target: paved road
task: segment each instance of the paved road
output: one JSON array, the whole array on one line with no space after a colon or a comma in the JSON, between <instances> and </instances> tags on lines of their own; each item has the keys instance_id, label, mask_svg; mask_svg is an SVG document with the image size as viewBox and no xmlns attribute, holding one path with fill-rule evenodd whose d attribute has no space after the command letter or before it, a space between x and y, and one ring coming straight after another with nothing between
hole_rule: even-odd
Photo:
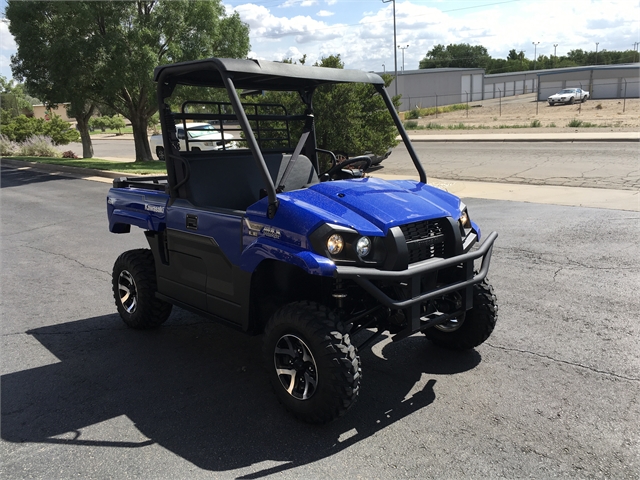
<instances>
[{"instance_id":1,"label":"paved road","mask_svg":"<svg viewBox=\"0 0 640 480\"><path fill-rule=\"evenodd\" d=\"M636 142L608 142L568 143L560 142L536 143L441 143L413 142L414 146L429 176L443 179L514 183L536 185L553 185L634 190L640 190L640 145ZM415 174L413 167L405 147L401 143L384 163L381 172L402 175Z\"/></svg>"},{"instance_id":2,"label":"paved road","mask_svg":"<svg viewBox=\"0 0 640 480\"><path fill-rule=\"evenodd\" d=\"M626 190L640 190L640 144L636 142L604 142L566 143L562 142L502 143L455 143L413 142L429 176L441 179L495 182L537 185L554 185L603 188ZM97 158L134 158L133 140L104 140L94 140L94 153ZM398 175L412 175L416 172L402 143L384 163L379 173ZM63 148L81 152L81 145L72 144Z\"/></svg>"},{"instance_id":3,"label":"paved road","mask_svg":"<svg viewBox=\"0 0 640 480\"><path fill-rule=\"evenodd\" d=\"M104 184L2 167L1 200L2 355L0 473L1 478L256 478L270 474L286 479L309 478L599 478L639 478L640 361L637 285L639 280L638 213L465 198L473 218L487 231L500 231L490 274L500 302L500 320L492 338L474 351L458 355L435 347L418 335L396 345L385 339L362 354L364 373L361 398L348 416L323 428L300 424L284 413L271 393L260 362L260 337L248 337L177 309L164 327L150 333L127 330L116 315L110 290L110 270L115 257L124 250L146 246L140 229L124 236L107 233Z\"/></svg>"}]
</instances>

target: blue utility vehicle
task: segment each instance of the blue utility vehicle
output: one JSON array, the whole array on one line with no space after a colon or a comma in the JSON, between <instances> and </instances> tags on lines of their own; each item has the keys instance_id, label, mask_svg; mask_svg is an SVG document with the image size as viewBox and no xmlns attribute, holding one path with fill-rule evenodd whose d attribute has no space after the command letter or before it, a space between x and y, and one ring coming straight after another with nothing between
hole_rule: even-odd
<instances>
[{"instance_id":1,"label":"blue utility vehicle","mask_svg":"<svg viewBox=\"0 0 640 480\"><path fill-rule=\"evenodd\" d=\"M372 73L249 60L214 58L157 67L155 72L167 176L117 178L106 199L110 232L128 233L132 225L144 229L150 248L124 252L115 262L112 281L116 307L127 326L140 329L158 327L169 317L173 304L249 333L264 335L264 360L277 398L293 415L307 422L324 423L344 414L353 404L360 390L361 364L358 352L386 334L396 341L420 332L435 344L454 349L472 349L486 340L493 331L497 317L496 297L486 279L496 232L490 233L480 245L480 230L461 201L453 195L428 185L426 175L387 93L382 78ZM372 158L363 154L340 163L332 152L317 148L313 99L315 90L353 83L367 84L379 101L379 111L365 113L390 115L414 163L419 180L382 180L365 175ZM190 122L213 124L220 135L217 149L197 149L198 137L188 138L182 148L176 135L176 124L187 130ZM273 103L274 98L288 99L282 103ZM292 109L291 98L301 105Z\"/></svg>"}]
</instances>

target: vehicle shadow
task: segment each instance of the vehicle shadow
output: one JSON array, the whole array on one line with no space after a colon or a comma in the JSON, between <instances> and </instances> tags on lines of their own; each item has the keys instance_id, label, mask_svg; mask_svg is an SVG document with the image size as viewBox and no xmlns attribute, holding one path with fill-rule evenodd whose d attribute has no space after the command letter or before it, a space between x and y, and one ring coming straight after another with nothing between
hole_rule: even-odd
<instances>
[{"instance_id":1,"label":"vehicle shadow","mask_svg":"<svg viewBox=\"0 0 640 480\"><path fill-rule=\"evenodd\" d=\"M279 464L246 477L253 478L297 467L335 454L398 421L427 407L436 400L434 375L453 374L473 369L482 360L478 352L453 353L436 347L417 335L397 344L387 342L381 350L384 359L370 351L362 353L364 372L361 394L354 408L344 417L324 426L307 425L294 419L281 408L271 390L262 366L260 337L248 337L218 324L201 322L199 318L177 308L166 325L154 331L133 331L123 326L119 317L114 314L35 329L28 332L59 359L57 363L5 375L1 379L2 438L7 441L130 448L137 448L156 443L203 469L224 472L269 461ZM105 430L106 438L97 440L94 428L91 439L83 438L84 428L125 414L149 440L136 443L113 437L113 429Z\"/></svg>"},{"instance_id":2,"label":"vehicle shadow","mask_svg":"<svg viewBox=\"0 0 640 480\"><path fill-rule=\"evenodd\" d=\"M0 188L5 188L22 186L27 184L40 183L58 180L70 180L74 178L60 173L48 172L43 170L39 170L28 167L25 169L20 169L11 165L2 165L0 172Z\"/></svg>"}]
</instances>

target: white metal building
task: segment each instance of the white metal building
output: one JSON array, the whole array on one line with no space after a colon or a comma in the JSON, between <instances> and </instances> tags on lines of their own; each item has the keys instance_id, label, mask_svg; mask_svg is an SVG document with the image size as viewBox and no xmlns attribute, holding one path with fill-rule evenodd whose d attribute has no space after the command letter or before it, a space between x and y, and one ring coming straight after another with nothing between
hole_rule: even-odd
<instances>
[{"instance_id":1,"label":"white metal building","mask_svg":"<svg viewBox=\"0 0 640 480\"><path fill-rule=\"evenodd\" d=\"M640 98L640 63L620 65L603 65L493 74L485 75L484 69L476 68L471 69L457 68L430 69L406 71L398 74L398 93L402 95L400 110L405 111L417 106L422 108L459 103L538 92L538 99L543 102L551 95L564 88L579 87L589 91L592 99L617 98ZM395 84L393 81L387 90L391 96L395 94Z\"/></svg>"},{"instance_id":2,"label":"white metal building","mask_svg":"<svg viewBox=\"0 0 640 480\"><path fill-rule=\"evenodd\" d=\"M590 98L597 99L626 98L640 98L640 63L634 64L593 66L586 67L568 68L545 71L538 74L539 81L538 100L544 101L551 95L564 88L578 87L590 91Z\"/></svg>"}]
</instances>

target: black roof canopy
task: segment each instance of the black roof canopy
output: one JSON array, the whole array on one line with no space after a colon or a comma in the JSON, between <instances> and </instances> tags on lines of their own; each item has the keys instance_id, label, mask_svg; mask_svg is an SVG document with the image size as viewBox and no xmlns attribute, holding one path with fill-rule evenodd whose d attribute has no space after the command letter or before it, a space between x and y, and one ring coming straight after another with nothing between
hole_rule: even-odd
<instances>
[{"instance_id":1,"label":"black roof canopy","mask_svg":"<svg viewBox=\"0 0 640 480\"><path fill-rule=\"evenodd\" d=\"M258 60L224 59L219 57L199 60L159 66L154 71L154 81L166 83L208 87L224 87L223 74L231 78L236 88L247 89L294 91L327 84L338 83L365 83L384 86L384 82L379 75L358 70L348 70L306 66Z\"/></svg>"}]
</instances>

